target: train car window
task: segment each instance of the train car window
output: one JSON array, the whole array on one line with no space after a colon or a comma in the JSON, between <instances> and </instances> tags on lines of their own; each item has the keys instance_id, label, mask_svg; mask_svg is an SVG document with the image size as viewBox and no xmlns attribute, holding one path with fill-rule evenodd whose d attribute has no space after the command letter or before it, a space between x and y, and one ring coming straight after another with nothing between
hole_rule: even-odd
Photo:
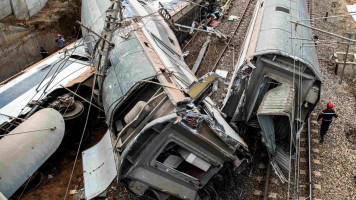
<instances>
[{"instance_id":1,"label":"train car window","mask_svg":"<svg viewBox=\"0 0 356 200\"><path fill-rule=\"evenodd\" d=\"M289 9L283 7L277 6L276 9L276 11L279 11L284 12L289 14L290 13Z\"/></svg>"},{"instance_id":2,"label":"train car window","mask_svg":"<svg viewBox=\"0 0 356 200\"><path fill-rule=\"evenodd\" d=\"M167 167L178 171L184 174L195 178L198 179L202 178L204 174L208 171L211 166L211 164L193 153L185 149L179 145L173 142L169 142L166 146L156 159L156 161L157 161Z\"/></svg>"}]
</instances>

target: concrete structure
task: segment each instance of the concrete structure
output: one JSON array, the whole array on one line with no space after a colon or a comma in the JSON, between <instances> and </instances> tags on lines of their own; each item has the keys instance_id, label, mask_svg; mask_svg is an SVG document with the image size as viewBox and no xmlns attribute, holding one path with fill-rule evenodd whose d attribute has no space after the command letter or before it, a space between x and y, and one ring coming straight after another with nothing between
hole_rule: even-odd
<instances>
[{"instance_id":1,"label":"concrete structure","mask_svg":"<svg viewBox=\"0 0 356 200\"><path fill-rule=\"evenodd\" d=\"M20 71L29 64L32 64L38 61L42 58L39 52L40 45L49 51L50 54L55 52L59 48L55 42L55 35L51 34L46 34L38 32L30 32L28 29L18 26L9 25L0 23L0 63L0 82L12 76Z\"/></svg>"},{"instance_id":2,"label":"concrete structure","mask_svg":"<svg viewBox=\"0 0 356 200\"><path fill-rule=\"evenodd\" d=\"M356 54L354 53L348 53L346 64L344 72L344 75L348 75L351 76L356 74ZM339 75L341 75L343 70L345 55L347 53L343 52L336 52L335 54L334 52L335 62L335 72Z\"/></svg>"},{"instance_id":3,"label":"concrete structure","mask_svg":"<svg viewBox=\"0 0 356 200\"><path fill-rule=\"evenodd\" d=\"M10 0L0 0L0 20L4 18L12 13L12 10Z\"/></svg>"},{"instance_id":4,"label":"concrete structure","mask_svg":"<svg viewBox=\"0 0 356 200\"><path fill-rule=\"evenodd\" d=\"M0 20L11 14L13 14L19 19L28 19L32 16L39 12L44 6L47 2L49 0L1 0L0 3Z\"/></svg>"}]
</instances>

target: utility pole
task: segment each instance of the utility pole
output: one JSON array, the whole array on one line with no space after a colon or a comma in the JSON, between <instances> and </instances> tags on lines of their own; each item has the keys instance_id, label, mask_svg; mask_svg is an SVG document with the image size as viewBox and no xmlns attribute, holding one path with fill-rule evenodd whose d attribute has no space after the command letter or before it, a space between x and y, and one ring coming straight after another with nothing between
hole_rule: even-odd
<instances>
[{"instance_id":1,"label":"utility pole","mask_svg":"<svg viewBox=\"0 0 356 200\"><path fill-rule=\"evenodd\" d=\"M347 44L346 54L345 55L343 67L341 75L339 84L341 84L343 80L344 74L345 69L348 55L349 49L350 44Z\"/></svg>"},{"instance_id":2,"label":"utility pole","mask_svg":"<svg viewBox=\"0 0 356 200\"><path fill-rule=\"evenodd\" d=\"M106 11L105 25L104 26L101 34L94 32L91 28L86 26L79 22L76 22L84 28L91 32L95 35L100 38L97 48L98 53L98 57L95 61L94 65L95 69L94 84L94 93L97 97L97 102L101 104L101 97L102 87L106 74L108 68L109 58L110 51L114 48L114 43L112 43L113 34L116 30L122 26L123 13L122 10L122 5L120 0L115 0L112 4ZM95 52L92 53L95 54ZM94 54L93 57L94 59Z\"/></svg>"}]
</instances>

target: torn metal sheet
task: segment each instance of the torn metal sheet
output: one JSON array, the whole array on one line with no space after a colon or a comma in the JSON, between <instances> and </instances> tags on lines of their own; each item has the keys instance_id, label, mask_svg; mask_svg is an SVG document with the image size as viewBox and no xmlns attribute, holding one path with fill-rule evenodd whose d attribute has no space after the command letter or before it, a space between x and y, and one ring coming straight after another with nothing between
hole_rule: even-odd
<instances>
[{"instance_id":1,"label":"torn metal sheet","mask_svg":"<svg viewBox=\"0 0 356 200\"><path fill-rule=\"evenodd\" d=\"M228 71L224 70L217 69L215 72L216 74L220 76L224 79L226 79L228 74Z\"/></svg>"},{"instance_id":2,"label":"torn metal sheet","mask_svg":"<svg viewBox=\"0 0 356 200\"><path fill-rule=\"evenodd\" d=\"M290 128L292 124L292 114L294 107L293 108L294 98L294 91L293 87L289 84L282 84L282 85L268 91L259 107L257 114L257 117L261 127L264 139L267 147L270 152L274 153L276 148L276 143L275 139L276 131L275 129L280 129L284 126L289 127L286 134L290 134L291 129ZM286 116L289 120L289 124L281 124L277 127L274 121L274 116Z\"/></svg>"},{"instance_id":3,"label":"torn metal sheet","mask_svg":"<svg viewBox=\"0 0 356 200\"><path fill-rule=\"evenodd\" d=\"M92 199L104 192L109 186L116 176L117 174L112 143L110 135L110 131L107 131L106 133L99 143L92 147L86 150L82 153L83 161L84 182L85 190L85 196L87 200Z\"/></svg>"},{"instance_id":4,"label":"torn metal sheet","mask_svg":"<svg viewBox=\"0 0 356 200\"><path fill-rule=\"evenodd\" d=\"M46 108L37 112L0 140L0 190L3 195L8 198L12 196L21 185L25 183L28 178L55 152L61 143L64 136L65 126L63 117L57 110Z\"/></svg>"}]
</instances>

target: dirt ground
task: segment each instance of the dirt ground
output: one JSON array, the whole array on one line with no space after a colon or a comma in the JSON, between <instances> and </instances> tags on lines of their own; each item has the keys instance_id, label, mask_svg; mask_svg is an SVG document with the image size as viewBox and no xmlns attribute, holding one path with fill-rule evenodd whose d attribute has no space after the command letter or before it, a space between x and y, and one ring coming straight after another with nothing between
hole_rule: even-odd
<instances>
[{"instance_id":1,"label":"dirt ground","mask_svg":"<svg viewBox=\"0 0 356 200\"><path fill-rule=\"evenodd\" d=\"M41 11L27 20L20 20L16 19L14 15L10 15L1 21L3 23L18 25L31 29L35 31L42 31L48 33L58 34L59 33L63 35L68 41L72 33L73 26L76 26L76 20L80 20L81 14L81 0L49 0Z\"/></svg>"},{"instance_id":2,"label":"dirt ground","mask_svg":"<svg viewBox=\"0 0 356 200\"><path fill-rule=\"evenodd\" d=\"M31 192L24 194L20 199L29 200L36 200L41 199L45 200L49 199L54 200L60 200L64 199L64 198L74 163L75 158L78 147L78 145L66 147L62 152L57 152L57 154L45 163L43 168L42 166L40 170L42 173L44 178L42 183L39 188L36 189ZM91 132L91 136L88 141L84 142L81 149L73 174L71 184L68 190L79 190L84 188L83 181L83 173L81 152L84 150L89 148L99 142L103 136L107 129L107 128L104 122L98 124L97 128L93 129ZM72 200L78 200L80 193L73 195L68 195L67 199ZM18 197L22 190L18 191L16 196Z\"/></svg>"}]
</instances>

